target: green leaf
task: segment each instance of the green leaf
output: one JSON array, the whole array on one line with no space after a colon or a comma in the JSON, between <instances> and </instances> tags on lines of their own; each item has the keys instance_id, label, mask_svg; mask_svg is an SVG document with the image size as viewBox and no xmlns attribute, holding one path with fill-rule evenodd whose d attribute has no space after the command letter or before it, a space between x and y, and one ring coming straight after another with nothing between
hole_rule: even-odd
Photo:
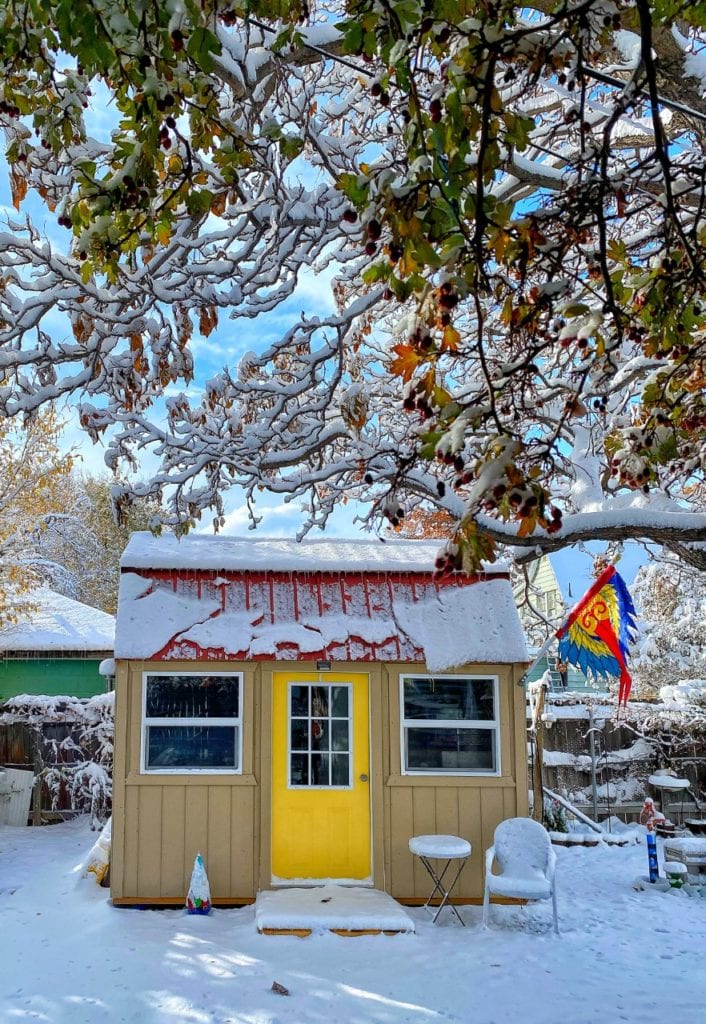
<instances>
[{"instance_id":1,"label":"green leaf","mask_svg":"<svg viewBox=\"0 0 706 1024\"><path fill-rule=\"evenodd\" d=\"M197 27L189 37L186 46L187 55L207 73L213 70L214 64L211 54L220 54L222 50L221 44L215 35L208 29L204 27Z\"/></svg>"},{"instance_id":2,"label":"green leaf","mask_svg":"<svg viewBox=\"0 0 706 1024\"><path fill-rule=\"evenodd\" d=\"M362 274L363 279L366 284L372 284L381 281L386 281L391 277L392 269L390 265L386 263L375 263L368 267Z\"/></svg>"},{"instance_id":3,"label":"green leaf","mask_svg":"<svg viewBox=\"0 0 706 1024\"><path fill-rule=\"evenodd\" d=\"M414 240L413 252L418 263L437 268L442 265L442 261L436 251L424 238L419 238Z\"/></svg>"},{"instance_id":4,"label":"green leaf","mask_svg":"<svg viewBox=\"0 0 706 1024\"><path fill-rule=\"evenodd\" d=\"M354 54L360 53L363 47L363 43L364 33L361 24L357 21L348 21L350 22L339 23L336 27L343 31L343 45L346 52Z\"/></svg>"},{"instance_id":5,"label":"green leaf","mask_svg":"<svg viewBox=\"0 0 706 1024\"><path fill-rule=\"evenodd\" d=\"M337 188L345 194L354 205L360 206L367 202L370 181L362 175L358 175L347 173L339 176L337 184Z\"/></svg>"},{"instance_id":6,"label":"green leaf","mask_svg":"<svg viewBox=\"0 0 706 1024\"><path fill-rule=\"evenodd\" d=\"M280 151L283 157L288 160L293 160L301 153L304 146L304 141L300 137L293 135L285 135L280 139L279 144Z\"/></svg>"}]
</instances>

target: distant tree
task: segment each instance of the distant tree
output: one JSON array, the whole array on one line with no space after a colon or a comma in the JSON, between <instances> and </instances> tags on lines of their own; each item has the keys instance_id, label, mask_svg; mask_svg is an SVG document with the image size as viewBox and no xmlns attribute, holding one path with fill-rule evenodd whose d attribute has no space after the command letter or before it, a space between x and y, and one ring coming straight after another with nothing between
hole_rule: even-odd
<instances>
[{"instance_id":1,"label":"distant tree","mask_svg":"<svg viewBox=\"0 0 706 1024\"><path fill-rule=\"evenodd\" d=\"M75 457L59 448L62 424L50 407L28 422L24 429L12 421L0 418L0 627L17 621L31 605L31 592L41 579L41 568L33 553L37 543L51 532L55 519L64 512L64 485L72 470Z\"/></svg>"},{"instance_id":2,"label":"distant tree","mask_svg":"<svg viewBox=\"0 0 706 1024\"><path fill-rule=\"evenodd\" d=\"M706 681L706 581L703 575L675 562L666 564L661 560L640 568L631 589L639 608L640 637L631 658L630 664L637 694L641 696L658 696L660 687L690 680Z\"/></svg>"},{"instance_id":3,"label":"distant tree","mask_svg":"<svg viewBox=\"0 0 706 1024\"><path fill-rule=\"evenodd\" d=\"M53 588L77 600L112 614L116 613L119 576L119 561L131 533L136 530L146 530L159 525L161 510L157 499L149 498L123 505L119 522L113 499L113 490L121 485L107 475L97 476L87 475L76 470L62 481L61 494L64 503L62 513L52 517L49 529L33 534L33 550L31 556L38 571Z\"/></svg>"},{"instance_id":4,"label":"distant tree","mask_svg":"<svg viewBox=\"0 0 706 1024\"><path fill-rule=\"evenodd\" d=\"M77 396L80 422L94 440L107 431L109 469L152 449L160 465L137 491L165 495L171 521L194 523L206 509L221 523L224 491L234 484L306 500L310 524L322 526L340 501L354 496L369 504L369 524L393 523L419 503L433 503L451 516L447 566L474 569L501 546L524 549L525 559L589 539L648 538L706 570L706 511L701 487L706 457L706 98L704 4L670 0L530 0L210 0L147 4L126 0L21 0L0 5L0 116L16 209L33 190L67 233L63 247L19 216L0 236L0 410L21 416L60 396ZM195 330L208 337L225 317L252 320L284 307L305 272L335 271L336 312L293 315L280 336L192 393ZM90 134L93 94L116 114L112 133ZM66 333L47 327L58 312L66 317Z\"/></svg>"},{"instance_id":5,"label":"distant tree","mask_svg":"<svg viewBox=\"0 0 706 1024\"><path fill-rule=\"evenodd\" d=\"M542 565L541 559L519 565L507 551L506 557L516 603L528 642L532 647L540 647L561 624L566 610L559 590L553 591L551 608L547 607L548 594L537 585L536 580L539 569ZM417 506L409 514L404 516L390 533L412 539L435 539L439 541L439 565L443 564L445 555L444 546L454 527L453 519L448 512L430 507Z\"/></svg>"}]
</instances>

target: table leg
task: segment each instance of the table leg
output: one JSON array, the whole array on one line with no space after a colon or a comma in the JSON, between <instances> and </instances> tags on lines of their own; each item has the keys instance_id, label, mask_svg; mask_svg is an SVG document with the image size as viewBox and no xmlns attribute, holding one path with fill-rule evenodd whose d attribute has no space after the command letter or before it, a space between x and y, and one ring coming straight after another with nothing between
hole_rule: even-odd
<instances>
[{"instance_id":1,"label":"table leg","mask_svg":"<svg viewBox=\"0 0 706 1024\"><path fill-rule=\"evenodd\" d=\"M436 910L432 919L432 924L436 922L442 910L446 907L454 913L461 925L466 926L455 906L449 902L452 892L457 883L466 862L466 858L462 859L459 868L447 890L443 888L443 880L454 858L447 860L446 864L440 874L437 874L428 858L420 856L421 861L434 883L434 887L424 906L429 912ZM435 909L431 902L438 891L442 901Z\"/></svg>"}]
</instances>

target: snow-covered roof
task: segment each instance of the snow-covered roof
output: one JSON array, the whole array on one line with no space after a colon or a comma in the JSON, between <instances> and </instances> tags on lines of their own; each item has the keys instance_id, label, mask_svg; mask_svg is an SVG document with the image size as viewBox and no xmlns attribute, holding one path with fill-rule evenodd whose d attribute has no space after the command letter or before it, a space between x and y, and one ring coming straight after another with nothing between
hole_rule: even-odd
<instances>
[{"instance_id":1,"label":"snow-covered roof","mask_svg":"<svg viewBox=\"0 0 706 1024\"><path fill-rule=\"evenodd\" d=\"M425 541L396 539L385 541L379 539L334 537L297 540L266 537L240 537L206 534L190 534L180 539L171 534L157 537L147 532L137 532L132 534L120 562L122 569L170 569L308 572L354 571L375 572L403 571L408 572L430 572L442 545L440 541ZM507 566L487 567L486 574L507 573Z\"/></svg>"},{"instance_id":2,"label":"snow-covered roof","mask_svg":"<svg viewBox=\"0 0 706 1024\"><path fill-rule=\"evenodd\" d=\"M0 652L20 651L45 652L106 652L113 649L116 619L111 615L60 594L44 587L30 595L28 599L34 607L15 624L0 630Z\"/></svg>"},{"instance_id":3,"label":"snow-covered roof","mask_svg":"<svg viewBox=\"0 0 706 1024\"><path fill-rule=\"evenodd\" d=\"M507 574L456 575L438 583L432 579L433 561L439 543L408 541L377 542L364 540L295 541L191 536L180 541L134 534L122 560L115 658L155 659L393 661L424 663L434 672L476 662L514 663L527 661L526 647Z\"/></svg>"}]
</instances>

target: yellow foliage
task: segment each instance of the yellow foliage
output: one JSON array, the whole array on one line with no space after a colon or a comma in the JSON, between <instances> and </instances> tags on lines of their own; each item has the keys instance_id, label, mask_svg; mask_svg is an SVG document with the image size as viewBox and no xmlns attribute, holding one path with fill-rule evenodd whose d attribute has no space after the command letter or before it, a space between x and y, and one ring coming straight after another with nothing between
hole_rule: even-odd
<instances>
[{"instance_id":1,"label":"yellow foliage","mask_svg":"<svg viewBox=\"0 0 706 1024\"><path fill-rule=\"evenodd\" d=\"M63 513L65 506L63 484L70 474L74 460L73 454L61 452L59 444L62 425L54 410L50 409L37 417L24 430L11 420L0 419L0 627L15 621L31 607L30 593L38 581L22 554L28 536L44 529L51 516Z\"/></svg>"}]
</instances>

